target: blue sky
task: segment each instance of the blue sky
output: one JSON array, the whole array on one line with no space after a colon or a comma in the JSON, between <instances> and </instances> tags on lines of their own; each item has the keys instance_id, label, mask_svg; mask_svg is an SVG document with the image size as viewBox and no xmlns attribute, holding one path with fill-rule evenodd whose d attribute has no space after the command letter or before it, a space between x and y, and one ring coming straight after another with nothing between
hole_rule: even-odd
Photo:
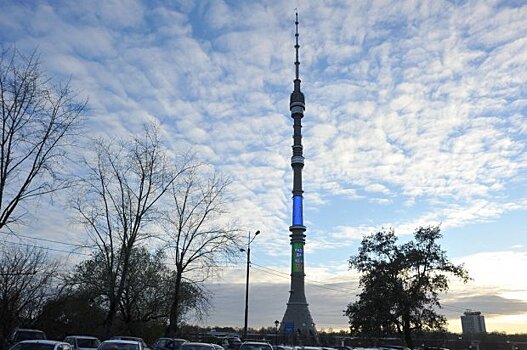
<instances>
[{"instance_id":1,"label":"blue sky","mask_svg":"<svg viewBox=\"0 0 527 350\"><path fill-rule=\"evenodd\" d=\"M305 208L307 296L313 318L319 329L347 327L342 311L357 292L357 274L347 269L347 258L355 253L363 235L390 226L406 240L417 226L441 224L444 236L442 245L456 263L465 263L474 280L464 286L454 282L444 301L452 330L460 330L459 317L466 307L484 312L489 330L527 332L527 234L524 222L527 209L526 113L527 109L527 3L520 1L76 1L0 1L0 43L28 53L38 48L45 72L57 79L66 79L89 100L88 129L92 135L112 137L140 133L143 122L154 121L160 124L169 147L176 152L189 147L203 160L231 177L234 200L230 211L245 232L260 230L262 234L254 241L249 327L272 326L275 319L282 319L288 296L292 172L290 167L292 124L287 105L294 75L294 11L298 8L300 19L300 72L307 105L303 123ZM243 326L244 263L228 267L210 284L215 308L204 324ZM83 242L84 232L63 214L68 208L40 206L38 226L26 229L29 236Z\"/></svg>"}]
</instances>

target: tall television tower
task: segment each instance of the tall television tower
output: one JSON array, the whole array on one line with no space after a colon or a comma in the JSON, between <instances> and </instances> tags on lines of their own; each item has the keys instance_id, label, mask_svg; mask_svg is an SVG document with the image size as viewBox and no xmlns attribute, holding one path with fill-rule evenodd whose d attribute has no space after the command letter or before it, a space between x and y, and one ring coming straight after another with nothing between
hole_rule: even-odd
<instances>
[{"instance_id":1,"label":"tall television tower","mask_svg":"<svg viewBox=\"0 0 527 350\"><path fill-rule=\"evenodd\" d=\"M303 117L305 108L305 101L304 94L300 91L299 66L299 52L298 13L296 13L295 26L296 24L296 42L295 47L296 53L294 89L290 98L290 106L291 116L294 121L294 129L291 164L293 171L293 201L292 224L289 228L290 233L292 253L291 272L291 286L289 299L285 313L280 328L282 334L310 341L315 338L317 334L315 326L309 310L305 295L304 280L305 276L304 269L304 256L305 234L306 228L303 222L303 204L302 171L304 163L301 128L302 128L301 121Z\"/></svg>"}]
</instances>

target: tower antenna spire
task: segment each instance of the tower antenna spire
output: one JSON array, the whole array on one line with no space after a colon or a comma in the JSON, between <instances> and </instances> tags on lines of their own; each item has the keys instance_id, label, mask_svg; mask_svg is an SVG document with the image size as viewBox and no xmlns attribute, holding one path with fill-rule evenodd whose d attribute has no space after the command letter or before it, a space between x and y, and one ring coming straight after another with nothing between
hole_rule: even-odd
<instances>
[{"instance_id":1,"label":"tower antenna spire","mask_svg":"<svg viewBox=\"0 0 527 350\"><path fill-rule=\"evenodd\" d=\"M298 23L299 25L298 16L298 12L296 12L295 15L295 22L296 30L295 34L296 40L295 48L296 52L296 58L295 65L296 69L295 70L296 74L295 76L296 80L299 80L299 64L300 66L299 57L299 40Z\"/></svg>"}]
</instances>

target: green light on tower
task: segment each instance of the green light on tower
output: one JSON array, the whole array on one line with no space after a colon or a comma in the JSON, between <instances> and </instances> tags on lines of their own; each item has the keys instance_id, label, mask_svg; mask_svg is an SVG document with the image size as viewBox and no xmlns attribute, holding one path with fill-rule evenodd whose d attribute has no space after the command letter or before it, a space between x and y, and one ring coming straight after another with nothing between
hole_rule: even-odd
<instances>
[{"instance_id":1,"label":"green light on tower","mask_svg":"<svg viewBox=\"0 0 527 350\"><path fill-rule=\"evenodd\" d=\"M292 245L292 272L303 272L304 270L304 243L300 242L293 242Z\"/></svg>"}]
</instances>

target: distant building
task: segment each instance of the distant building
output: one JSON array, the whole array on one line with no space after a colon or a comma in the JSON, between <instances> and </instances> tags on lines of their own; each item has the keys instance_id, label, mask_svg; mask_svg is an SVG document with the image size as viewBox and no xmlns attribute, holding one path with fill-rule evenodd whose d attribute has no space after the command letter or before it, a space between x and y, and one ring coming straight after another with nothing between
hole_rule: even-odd
<instances>
[{"instance_id":1,"label":"distant building","mask_svg":"<svg viewBox=\"0 0 527 350\"><path fill-rule=\"evenodd\" d=\"M485 320L483 315L478 311L474 311L468 310L461 316L462 332L464 334L477 334L486 333Z\"/></svg>"}]
</instances>

